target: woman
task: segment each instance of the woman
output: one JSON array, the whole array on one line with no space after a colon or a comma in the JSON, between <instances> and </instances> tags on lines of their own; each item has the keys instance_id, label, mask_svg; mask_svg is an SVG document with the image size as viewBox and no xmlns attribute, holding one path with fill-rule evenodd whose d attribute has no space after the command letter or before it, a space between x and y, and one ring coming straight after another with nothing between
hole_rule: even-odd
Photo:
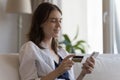
<instances>
[{"instance_id":1,"label":"woman","mask_svg":"<svg viewBox=\"0 0 120 80\"><path fill-rule=\"evenodd\" d=\"M50 3L45 2L45 3L40 4L35 11L33 15L31 28L28 36L29 40L29 41L25 43L22 47L20 51L20 58L19 56L20 63L20 67L19 69L21 80L61 80L75 80L72 67L74 64L74 62L70 59L75 55L69 55L63 48L59 47L57 42L57 38L61 29L62 13L60 9L55 5ZM91 73L94 67L94 63L95 63L94 59L91 56L89 59L88 57L86 61L83 65L82 71L77 79L77 80L81 80L84 78L85 74Z\"/></svg>"}]
</instances>

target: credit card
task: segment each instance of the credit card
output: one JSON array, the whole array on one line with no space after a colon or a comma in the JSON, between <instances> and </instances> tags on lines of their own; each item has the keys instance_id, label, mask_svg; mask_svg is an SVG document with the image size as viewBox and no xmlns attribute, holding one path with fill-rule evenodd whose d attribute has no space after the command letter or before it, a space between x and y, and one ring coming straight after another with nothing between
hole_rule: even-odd
<instances>
[{"instance_id":1,"label":"credit card","mask_svg":"<svg viewBox=\"0 0 120 80\"><path fill-rule=\"evenodd\" d=\"M75 56L71 59L75 62L81 62L84 56Z\"/></svg>"}]
</instances>

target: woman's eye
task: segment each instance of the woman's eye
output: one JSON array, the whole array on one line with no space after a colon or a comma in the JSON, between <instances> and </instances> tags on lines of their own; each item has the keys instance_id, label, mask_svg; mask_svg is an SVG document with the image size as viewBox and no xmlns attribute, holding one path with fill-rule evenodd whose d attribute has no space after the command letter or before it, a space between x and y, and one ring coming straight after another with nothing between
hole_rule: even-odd
<instances>
[{"instance_id":1,"label":"woman's eye","mask_svg":"<svg viewBox=\"0 0 120 80\"><path fill-rule=\"evenodd\" d=\"M60 20L59 23L62 23L62 20Z\"/></svg>"},{"instance_id":2,"label":"woman's eye","mask_svg":"<svg viewBox=\"0 0 120 80\"><path fill-rule=\"evenodd\" d=\"M52 22L56 22L56 20L55 19L51 19L48 21Z\"/></svg>"},{"instance_id":3,"label":"woman's eye","mask_svg":"<svg viewBox=\"0 0 120 80\"><path fill-rule=\"evenodd\" d=\"M56 20L51 20L51 22L56 22Z\"/></svg>"},{"instance_id":4,"label":"woman's eye","mask_svg":"<svg viewBox=\"0 0 120 80\"><path fill-rule=\"evenodd\" d=\"M61 18L60 20L54 19L50 19L50 22L54 23L58 23L56 22L61 23L62 22Z\"/></svg>"}]
</instances>

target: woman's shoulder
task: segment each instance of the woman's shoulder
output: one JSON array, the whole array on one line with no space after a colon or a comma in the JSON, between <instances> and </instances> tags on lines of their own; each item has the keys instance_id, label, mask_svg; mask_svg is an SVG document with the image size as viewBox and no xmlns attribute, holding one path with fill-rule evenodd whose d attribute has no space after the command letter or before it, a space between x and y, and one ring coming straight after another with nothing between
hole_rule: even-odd
<instances>
[{"instance_id":1,"label":"woman's shoulder","mask_svg":"<svg viewBox=\"0 0 120 80\"><path fill-rule=\"evenodd\" d=\"M28 45L36 45L31 41L27 41L27 42L23 44L23 46Z\"/></svg>"},{"instance_id":2,"label":"woman's shoulder","mask_svg":"<svg viewBox=\"0 0 120 80\"><path fill-rule=\"evenodd\" d=\"M28 41L21 46L23 47L37 47L37 46L34 42L30 41Z\"/></svg>"},{"instance_id":3,"label":"woman's shoulder","mask_svg":"<svg viewBox=\"0 0 120 80\"><path fill-rule=\"evenodd\" d=\"M20 49L20 51L27 50L35 50L39 49L37 45L33 42L31 41L27 41L29 42L24 43Z\"/></svg>"},{"instance_id":4,"label":"woman's shoulder","mask_svg":"<svg viewBox=\"0 0 120 80\"><path fill-rule=\"evenodd\" d=\"M19 52L21 56L25 55L23 56L29 56L33 58L34 56L35 58L35 55L37 52L39 48L38 48L36 44L31 41L27 41L29 42L24 43L22 47L21 47Z\"/></svg>"}]
</instances>

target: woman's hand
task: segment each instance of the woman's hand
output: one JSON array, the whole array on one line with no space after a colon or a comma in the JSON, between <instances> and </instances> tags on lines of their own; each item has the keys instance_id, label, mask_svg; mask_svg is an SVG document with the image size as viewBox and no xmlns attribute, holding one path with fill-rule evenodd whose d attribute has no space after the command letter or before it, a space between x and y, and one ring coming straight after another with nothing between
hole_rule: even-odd
<instances>
[{"instance_id":1,"label":"woman's hand","mask_svg":"<svg viewBox=\"0 0 120 80\"><path fill-rule=\"evenodd\" d=\"M65 71L70 70L74 63L70 58L71 58L75 55L68 55L68 56L64 58L59 66L54 70L45 76L43 76L41 80L55 80L55 78L56 78L65 72Z\"/></svg>"},{"instance_id":2,"label":"woman's hand","mask_svg":"<svg viewBox=\"0 0 120 80\"><path fill-rule=\"evenodd\" d=\"M86 63L83 63L82 71L81 74L85 74L83 75L91 73L93 71L95 63L95 61L93 57L88 57L85 62Z\"/></svg>"},{"instance_id":3,"label":"woman's hand","mask_svg":"<svg viewBox=\"0 0 120 80\"><path fill-rule=\"evenodd\" d=\"M79 80L83 80L83 78L84 78L86 74L90 74L93 70L94 69L95 61L93 57L88 57L85 62L84 64L83 62L82 70L78 78L76 79Z\"/></svg>"},{"instance_id":4,"label":"woman's hand","mask_svg":"<svg viewBox=\"0 0 120 80\"><path fill-rule=\"evenodd\" d=\"M74 63L72 60L69 59L75 55L68 55L67 57L63 59L63 60L57 69L59 74L63 74L65 71L70 70Z\"/></svg>"}]
</instances>

